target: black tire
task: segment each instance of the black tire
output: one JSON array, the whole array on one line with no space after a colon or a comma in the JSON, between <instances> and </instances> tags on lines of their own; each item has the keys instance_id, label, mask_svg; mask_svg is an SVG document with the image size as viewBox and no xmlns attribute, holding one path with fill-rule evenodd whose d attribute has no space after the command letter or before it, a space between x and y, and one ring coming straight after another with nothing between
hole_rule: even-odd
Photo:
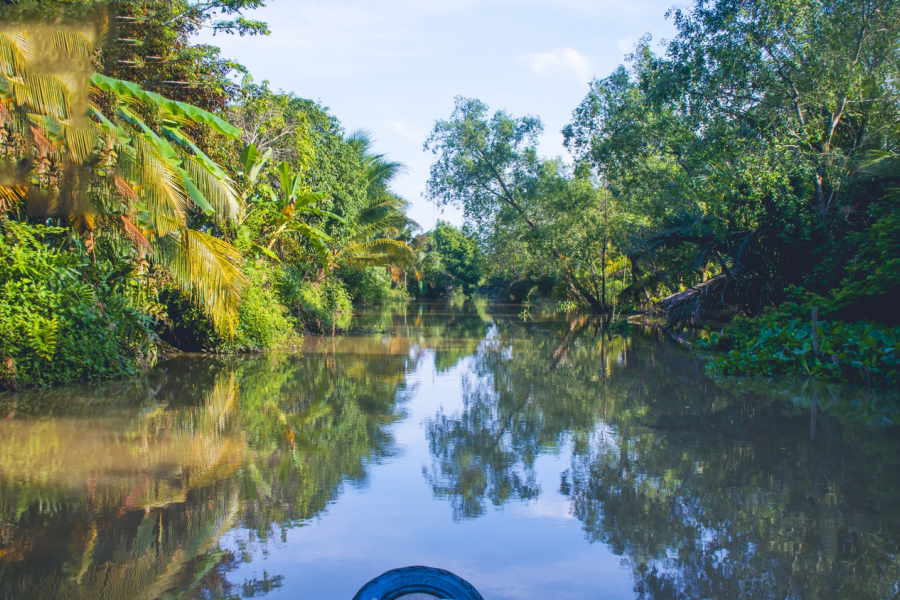
<instances>
[{"instance_id":1,"label":"black tire","mask_svg":"<svg viewBox=\"0 0 900 600\"><path fill-rule=\"evenodd\" d=\"M370 581L358 591L352 600L397 600L408 594L419 593L429 594L438 598L449 600L484 600L478 591L470 584L456 575L446 570L422 566L409 566L388 571Z\"/></svg>"}]
</instances>

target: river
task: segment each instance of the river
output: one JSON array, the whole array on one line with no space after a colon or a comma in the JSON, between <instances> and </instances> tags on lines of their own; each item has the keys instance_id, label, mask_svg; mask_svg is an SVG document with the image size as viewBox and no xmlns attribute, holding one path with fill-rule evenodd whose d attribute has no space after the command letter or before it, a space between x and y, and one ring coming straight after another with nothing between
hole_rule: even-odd
<instances>
[{"instance_id":1,"label":"river","mask_svg":"<svg viewBox=\"0 0 900 600\"><path fill-rule=\"evenodd\" d=\"M637 326L621 334L605 333L591 317L561 315L520 319L515 310L470 301L464 305L418 304L359 313L348 336L307 338L302 353L219 357L187 354L162 363L141 378L0 395L0 599L255 598L349 600L364 583L387 570L416 563L447 569L471 582L487 600L537 599L804 598L890 599L900 595L900 413L897 402L859 390L800 381L710 380L700 359L654 330Z\"/></svg>"}]
</instances>

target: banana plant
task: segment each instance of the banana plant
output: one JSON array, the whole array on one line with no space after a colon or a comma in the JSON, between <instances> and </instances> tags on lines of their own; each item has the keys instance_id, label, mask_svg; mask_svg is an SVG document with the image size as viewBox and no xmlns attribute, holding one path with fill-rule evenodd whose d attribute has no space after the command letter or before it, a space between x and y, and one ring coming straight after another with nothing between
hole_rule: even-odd
<instances>
[{"instance_id":1,"label":"banana plant","mask_svg":"<svg viewBox=\"0 0 900 600\"><path fill-rule=\"evenodd\" d=\"M248 199L249 208L245 217L255 214L263 217L267 230L267 242L265 248L253 244L254 249L272 258L277 258L272 251L275 243L285 235L291 233L296 233L307 239L319 253L324 252L325 245L333 239L323 231L305 222L302 217L308 215L331 218L346 224L343 218L329 211L315 207L316 203L329 197L324 193L304 192L302 176L292 172L289 163L282 161L276 168L279 184L278 192L268 183L259 183L260 176L265 165L271 157L271 149L261 154L256 146L250 145L241 153L241 167L249 185L248 190L258 192L255 196Z\"/></svg>"}]
</instances>

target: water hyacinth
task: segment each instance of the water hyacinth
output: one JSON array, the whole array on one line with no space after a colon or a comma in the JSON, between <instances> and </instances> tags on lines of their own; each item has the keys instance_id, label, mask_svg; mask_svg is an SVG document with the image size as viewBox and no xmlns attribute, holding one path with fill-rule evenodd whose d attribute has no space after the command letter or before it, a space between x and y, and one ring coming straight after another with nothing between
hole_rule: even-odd
<instances>
[{"instance_id":1,"label":"water hyacinth","mask_svg":"<svg viewBox=\"0 0 900 600\"><path fill-rule=\"evenodd\" d=\"M817 323L814 336L811 322L800 319L780 319L774 315L750 319L740 319L721 333L710 333L709 337L698 341L698 347L726 351L712 360L707 367L709 371L723 375L804 376L818 377L828 380L863 384L869 387L895 389L900 381L900 359L897 354L897 345L900 338L900 328L862 322L851 324L838 321Z\"/></svg>"}]
</instances>

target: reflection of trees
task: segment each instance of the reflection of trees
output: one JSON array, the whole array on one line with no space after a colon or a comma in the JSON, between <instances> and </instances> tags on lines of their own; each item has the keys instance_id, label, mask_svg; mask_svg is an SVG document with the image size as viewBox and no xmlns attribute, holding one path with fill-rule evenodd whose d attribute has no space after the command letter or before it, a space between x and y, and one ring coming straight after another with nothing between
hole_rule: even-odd
<instances>
[{"instance_id":1,"label":"reflection of trees","mask_svg":"<svg viewBox=\"0 0 900 600\"><path fill-rule=\"evenodd\" d=\"M474 354L487 332L491 321L485 310L485 300L479 299L468 301L462 306L452 306L448 303L421 303L389 307L366 314L359 321L361 326L381 329L395 336L396 342L406 345L415 354L427 350L434 353L435 367L438 372L448 372L463 358Z\"/></svg>"},{"instance_id":2,"label":"reflection of trees","mask_svg":"<svg viewBox=\"0 0 900 600\"><path fill-rule=\"evenodd\" d=\"M650 337L608 338L587 323L571 322L564 328L550 323L524 324L499 320L495 334L479 351L476 362L480 380L466 387L463 411L457 415L438 415L427 427L434 463L425 473L436 494L452 498L455 518L479 516L487 500L497 503L530 496L518 490L539 492L521 483L531 481L535 457L568 442L573 450L571 467L562 474L560 491L570 498L572 512L581 522L589 540L604 543L631 563L638 598L733 598L752 597L891 598L900 579L900 523L896 473L900 472L900 443L894 430L866 426L851 415L870 417L878 402L852 390L786 382L748 391L765 384L750 379L718 386L704 376L699 361Z\"/></svg>"},{"instance_id":3,"label":"reflection of trees","mask_svg":"<svg viewBox=\"0 0 900 600\"><path fill-rule=\"evenodd\" d=\"M199 578L215 566L222 553L213 551L219 536L234 524L240 509L235 487L226 480L239 464L241 441L232 421L236 389L233 377L220 379L201 406L176 414L166 414L154 400L136 409L134 395L122 405L133 407L129 418L94 419L87 410L79 418L66 420L16 420L3 422L0 451L0 515L3 531L0 565L0 596L12 598L156 598L168 590L179 590L190 583L188 572ZM33 399L57 405L56 393ZM153 386L137 386L136 390L160 390ZM100 404L106 403L104 396L97 396ZM115 388L98 387L97 392Z\"/></svg>"},{"instance_id":4,"label":"reflection of trees","mask_svg":"<svg viewBox=\"0 0 900 600\"><path fill-rule=\"evenodd\" d=\"M815 443L809 441L809 417L791 418L764 399L748 398L744 402L694 422L659 428L635 428L628 438L610 439L573 458L572 468L565 474L560 490L571 498L573 512L582 522L589 539L603 542L632 559L638 595L643 598L812 597L887 598L895 594L900 568L896 558L900 531L895 484L886 473L897 473L897 440L870 429L841 427L834 419L820 419ZM860 443L864 438L877 439L878 453L868 456Z\"/></svg>"},{"instance_id":5,"label":"reflection of trees","mask_svg":"<svg viewBox=\"0 0 900 600\"><path fill-rule=\"evenodd\" d=\"M534 479L533 464L534 455L528 452L528 444L519 439L515 414L506 420L499 413L491 390L482 385L472 386L470 381L464 382L465 412L457 419L442 414L427 424L427 433L435 465L425 472L436 495L451 498L454 520L479 516L485 512L485 498L497 507L511 499L528 499L538 496L539 488Z\"/></svg>"},{"instance_id":6,"label":"reflection of trees","mask_svg":"<svg viewBox=\"0 0 900 600\"><path fill-rule=\"evenodd\" d=\"M434 461L425 474L436 495L451 498L455 518L477 517L484 512L486 499L496 506L513 499L529 499L537 496L540 490L534 480L533 463L538 454L557 447L571 436L583 444L593 424L602 418L604 410L612 409L597 393L597 388L607 377L609 365L627 352L621 337L610 341L583 319L577 319L558 332L546 331L544 323L517 330L522 325L500 320L495 331L481 346L476 357L476 372L481 378L477 381L468 381L463 393L464 409L461 415L439 415L427 424L427 435Z\"/></svg>"},{"instance_id":7,"label":"reflection of trees","mask_svg":"<svg viewBox=\"0 0 900 600\"><path fill-rule=\"evenodd\" d=\"M264 540L273 528L285 529L320 512L337 497L344 481L363 482L367 462L389 453L392 441L383 428L395 418L395 403L403 386L409 356L384 352L377 355L271 355L255 359L200 360L185 358L165 364L165 369L135 382L86 387L75 400L65 389L16 396L5 412L60 415L66 418L8 419L0 423L0 598L154 598L167 594L176 598L204 590L203 597L230 597L243 592L259 595L281 584L278 576L234 587L223 575L239 558L218 548L219 536L233 527L246 528L245 536Z\"/></svg>"},{"instance_id":8,"label":"reflection of trees","mask_svg":"<svg viewBox=\"0 0 900 600\"><path fill-rule=\"evenodd\" d=\"M274 355L249 364L242 370L241 405L241 425L247 443L246 460L240 477L245 501L242 525L264 537L274 525L285 529L297 521L311 518L336 498L344 481L362 483L366 476L366 462L387 455L391 442L383 427L395 419L394 405L405 379L407 356L389 353L361 355L317 355L315 360ZM276 368L272 363L283 362Z\"/></svg>"}]
</instances>

